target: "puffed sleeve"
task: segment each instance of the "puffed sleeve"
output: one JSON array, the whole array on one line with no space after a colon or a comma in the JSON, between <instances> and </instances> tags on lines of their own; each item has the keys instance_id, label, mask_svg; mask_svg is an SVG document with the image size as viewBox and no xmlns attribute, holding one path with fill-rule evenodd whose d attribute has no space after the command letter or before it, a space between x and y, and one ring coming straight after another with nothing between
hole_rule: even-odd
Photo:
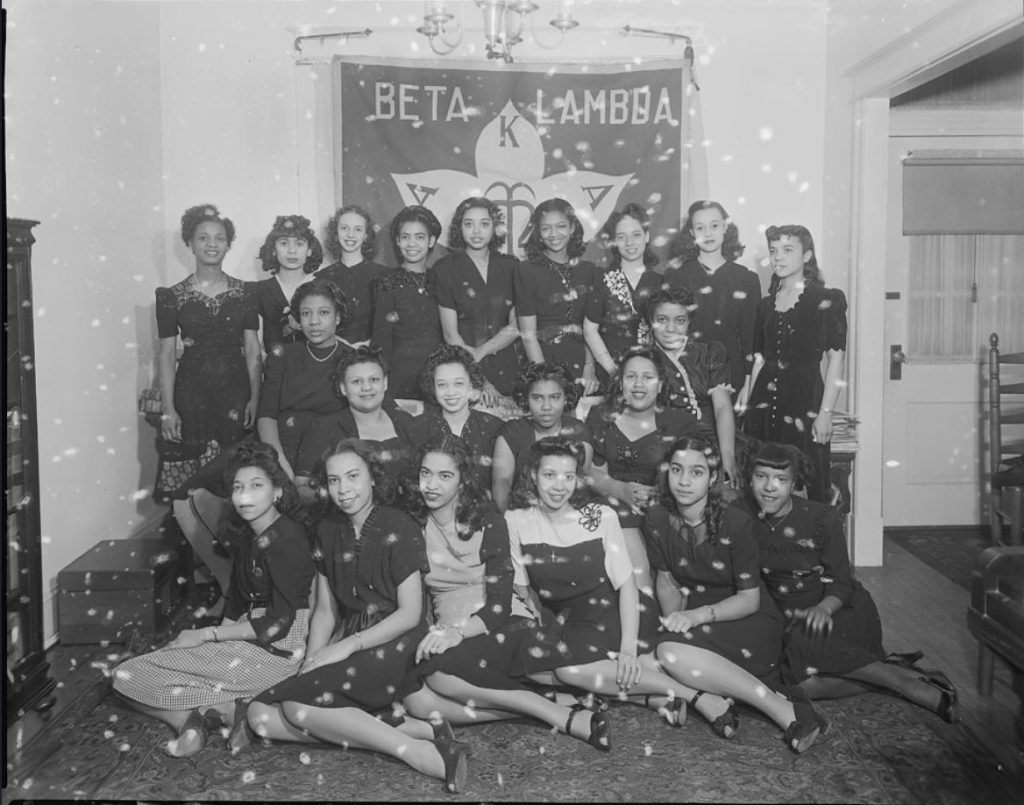
<instances>
[{"instance_id":1,"label":"puffed sleeve","mask_svg":"<svg viewBox=\"0 0 1024 805\"><path fill-rule=\"evenodd\" d=\"M516 510L510 509L505 513L505 517L509 540L510 556L513 567L513 584L524 587L529 586L529 580L522 551L520 530L526 510Z\"/></svg>"},{"instance_id":2,"label":"puffed sleeve","mask_svg":"<svg viewBox=\"0 0 1024 805\"><path fill-rule=\"evenodd\" d=\"M518 316L537 316L536 304L538 295L537 282L537 269L532 263L522 262L517 265L513 272L513 281L516 304L516 312Z\"/></svg>"},{"instance_id":3,"label":"puffed sleeve","mask_svg":"<svg viewBox=\"0 0 1024 805\"><path fill-rule=\"evenodd\" d=\"M264 373L257 416L261 417L276 418L280 411L280 400L283 383L284 368L283 345L277 343L268 351L264 365Z\"/></svg>"},{"instance_id":4,"label":"puffed sleeve","mask_svg":"<svg viewBox=\"0 0 1024 805\"><path fill-rule=\"evenodd\" d=\"M452 280L452 268L448 263L448 258L434 265L435 282L434 293L438 305L449 309L458 310L459 306Z\"/></svg>"},{"instance_id":5,"label":"puffed sleeve","mask_svg":"<svg viewBox=\"0 0 1024 805\"><path fill-rule=\"evenodd\" d=\"M599 272L595 272L593 286L587 297L586 303L584 309L586 318L592 322L598 324L602 322L604 315L606 303L606 285L603 274Z\"/></svg>"},{"instance_id":6,"label":"puffed sleeve","mask_svg":"<svg viewBox=\"0 0 1024 805\"><path fill-rule=\"evenodd\" d=\"M244 306L242 323L243 329L257 331L259 330L259 304L257 288L257 283L253 282L244 282L243 295L243 300Z\"/></svg>"},{"instance_id":7,"label":"puffed sleeve","mask_svg":"<svg viewBox=\"0 0 1024 805\"><path fill-rule=\"evenodd\" d=\"M747 270L736 293L741 297L735 300L738 312L738 324L740 343L743 350L745 365L745 374L750 374L753 364L753 357L755 350L754 344L759 303L761 298L761 286L759 277L755 272Z\"/></svg>"},{"instance_id":8,"label":"puffed sleeve","mask_svg":"<svg viewBox=\"0 0 1024 805\"><path fill-rule=\"evenodd\" d=\"M672 572L667 551L667 542L670 526L667 509L660 505L656 505L649 508L645 513L641 528L649 560L652 570L657 571Z\"/></svg>"},{"instance_id":9,"label":"puffed sleeve","mask_svg":"<svg viewBox=\"0 0 1024 805\"><path fill-rule=\"evenodd\" d=\"M158 338L175 338L178 334L177 318L178 314L175 295L172 289L161 287L156 289L156 309Z\"/></svg>"},{"instance_id":10,"label":"puffed sleeve","mask_svg":"<svg viewBox=\"0 0 1024 805\"><path fill-rule=\"evenodd\" d=\"M847 303L844 293L837 289L827 289L819 305L819 318L821 326L821 346L823 350L830 350L845 351L847 347Z\"/></svg>"},{"instance_id":11,"label":"puffed sleeve","mask_svg":"<svg viewBox=\"0 0 1024 805\"><path fill-rule=\"evenodd\" d=\"M298 523L287 517L281 517L270 527L276 533L265 532L256 538L257 548L261 555L260 565L269 577L269 600L265 614L251 620L258 643L268 645L284 638L292 626L297 610L308 608L311 586L316 571L308 538L305 529ZM265 548L260 544L265 540Z\"/></svg>"},{"instance_id":12,"label":"puffed sleeve","mask_svg":"<svg viewBox=\"0 0 1024 805\"><path fill-rule=\"evenodd\" d=\"M483 523L483 532L480 551L480 561L484 565L485 599L484 606L475 613L484 623L489 633L493 633L506 623L511 613L513 578L514 569L511 557L508 527L503 516L493 510L486 517Z\"/></svg>"},{"instance_id":13,"label":"puffed sleeve","mask_svg":"<svg viewBox=\"0 0 1024 805\"><path fill-rule=\"evenodd\" d=\"M729 508L724 512L717 541L728 549L735 590L757 589L760 584L759 550L754 531L753 519L739 508Z\"/></svg>"},{"instance_id":14,"label":"puffed sleeve","mask_svg":"<svg viewBox=\"0 0 1024 805\"><path fill-rule=\"evenodd\" d=\"M628 553L620 523L617 515L609 506L592 504L599 514L602 537L605 555L605 570L614 589L618 590L629 579L633 576L633 565ZM580 514L586 515L586 510Z\"/></svg>"},{"instance_id":15,"label":"puffed sleeve","mask_svg":"<svg viewBox=\"0 0 1024 805\"><path fill-rule=\"evenodd\" d=\"M717 388L725 388L732 392L732 377L726 348L718 341L708 343L707 355L708 389L709 393Z\"/></svg>"},{"instance_id":16,"label":"puffed sleeve","mask_svg":"<svg viewBox=\"0 0 1024 805\"><path fill-rule=\"evenodd\" d=\"M413 519L403 512L394 509L387 521L388 532L385 538L385 543L388 547L388 570L391 582L396 590L407 578L415 573L429 573L429 566L421 528Z\"/></svg>"},{"instance_id":17,"label":"puffed sleeve","mask_svg":"<svg viewBox=\"0 0 1024 805\"><path fill-rule=\"evenodd\" d=\"M814 531L820 554L819 559L823 567L822 581L825 586L824 594L835 596L845 605L849 603L854 590L854 582L840 513L833 507L821 506L816 518Z\"/></svg>"}]
</instances>

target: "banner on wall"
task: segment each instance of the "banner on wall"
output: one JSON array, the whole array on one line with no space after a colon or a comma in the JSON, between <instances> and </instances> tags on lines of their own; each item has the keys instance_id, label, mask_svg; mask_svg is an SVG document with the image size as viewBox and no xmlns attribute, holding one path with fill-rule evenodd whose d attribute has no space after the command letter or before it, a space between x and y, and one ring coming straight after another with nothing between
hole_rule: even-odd
<instances>
[{"instance_id":1,"label":"banner on wall","mask_svg":"<svg viewBox=\"0 0 1024 805\"><path fill-rule=\"evenodd\" d=\"M382 231L401 207L421 203L435 213L446 230L440 242L447 242L447 228L457 203L468 196L485 196L502 207L509 235L505 249L521 257L524 231L534 207L546 198L561 197L573 204L591 242L613 210L633 201L652 211L652 241L657 249L673 236L689 200L706 193L706 167L701 142L699 104L687 62L660 62L643 65L560 65L504 66L337 59L340 118L336 131L337 204L359 203L368 209ZM382 243L381 260L390 261L390 244Z\"/></svg>"}]
</instances>

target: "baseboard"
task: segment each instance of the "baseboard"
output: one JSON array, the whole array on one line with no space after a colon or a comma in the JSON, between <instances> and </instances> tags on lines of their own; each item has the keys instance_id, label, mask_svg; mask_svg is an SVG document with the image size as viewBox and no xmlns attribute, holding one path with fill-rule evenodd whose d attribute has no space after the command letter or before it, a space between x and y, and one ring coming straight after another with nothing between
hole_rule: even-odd
<instances>
[{"instance_id":1,"label":"baseboard","mask_svg":"<svg viewBox=\"0 0 1024 805\"><path fill-rule=\"evenodd\" d=\"M883 531L883 536L891 536L911 533L932 532L941 534L960 533L967 535L975 535L987 539L990 533L990 529L988 525L968 524L962 525L944 525L896 526L884 526Z\"/></svg>"}]
</instances>

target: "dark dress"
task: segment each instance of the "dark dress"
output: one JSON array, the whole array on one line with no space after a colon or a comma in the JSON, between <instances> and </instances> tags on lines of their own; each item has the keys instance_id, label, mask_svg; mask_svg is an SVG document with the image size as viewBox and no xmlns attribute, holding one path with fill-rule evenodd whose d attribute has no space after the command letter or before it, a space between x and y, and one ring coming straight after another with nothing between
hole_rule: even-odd
<instances>
[{"instance_id":1,"label":"dark dress","mask_svg":"<svg viewBox=\"0 0 1024 805\"><path fill-rule=\"evenodd\" d=\"M439 306L456 311L459 335L468 346L475 347L481 346L509 324L510 313L516 305L514 276L518 268L518 261L512 257L495 253L490 253L486 284L472 259L463 250L450 254L436 263L434 269L437 279L437 301ZM498 352L487 356L479 363L484 375L502 395L511 396L520 365L518 343L514 342Z\"/></svg>"},{"instance_id":2,"label":"dark dress","mask_svg":"<svg viewBox=\"0 0 1024 805\"><path fill-rule=\"evenodd\" d=\"M468 418L459 437L468 448L473 461L472 474L482 492L489 494L491 489L492 461L495 442L504 424L503 420L492 414L476 410L470 410ZM442 412L437 406L427 404L422 414L415 418L417 433L416 440L419 445L437 435L454 435Z\"/></svg>"},{"instance_id":3,"label":"dark dress","mask_svg":"<svg viewBox=\"0 0 1024 805\"><path fill-rule=\"evenodd\" d=\"M756 504L746 500L735 503L754 516L754 531L758 542L762 577L771 596L787 621L794 610L810 608L831 594L844 604L832 617L832 629L827 640L812 638L802 625L794 625L786 631L781 666L782 681L787 684L798 684L813 675L840 675L885 659L880 618L872 597L853 576L839 512L832 507L793 496L793 510L781 520L762 519Z\"/></svg>"},{"instance_id":4,"label":"dark dress","mask_svg":"<svg viewBox=\"0 0 1024 805\"><path fill-rule=\"evenodd\" d=\"M753 521L749 515L733 507L724 512L717 540L713 543L706 539L706 526L690 527L678 516L660 504L647 510L642 528L652 569L657 572L667 572L682 589L685 609L693 610L706 605L714 605L742 590L760 589L759 610L743 619L706 624L687 633L660 632L656 639L656 643L679 643L713 651L758 677L774 676L777 672L783 636L783 620L761 579L758 561L758 545L753 533Z\"/></svg>"},{"instance_id":5,"label":"dark dress","mask_svg":"<svg viewBox=\"0 0 1024 805\"><path fill-rule=\"evenodd\" d=\"M509 690L530 688L510 676L527 630L532 623L528 607L513 591L513 572L508 531L504 517L493 508L484 514L479 527L468 540L449 539L429 518L424 527L424 538L430 569L424 580L430 594L432 622L443 626L464 625L474 614L484 622L488 632L468 639L448 651L421 661L405 679L399 694L400 699L420 689L424 679L436 672L448 673L482 688Z\"/></svg>"},{"instance_id":6,"label":"dark dress","mask_svg":"<svg viewBox=\"0 0 1024 805\"><path fill-rule=\"evenodd\" d=\"M504 422L499 435L504 438L515 459L514 479L518 477L527 465L530 448L537 439L533 421L530 417L526 416ZM563 413L559 435L581 442L586 443L591 443L591 435L584 423L572 416Z\"/></svg>"},{"instance_id":7,"label":"dark dress","mask_svg":"<svg viewBox=\"0 0 1024 805\"><path fill-rule=\"evenodd\" d=\"M808 489L808 497L826 502L830 483L830 445L814 443L812 431L813 422L821 405L824 389L821 367L822 355L829 350L845 350L847 336L846 299L842 291L807 284L793 308L779 313L775 308L773 295L765 297L758 305L754 352L761 354L765 362L758 375L750 396L744 426L746 433L762 441L771 441L794 445L803 451L814 463L817 476Z\"/></svg>"},{"instance_id":8,"label":"dark dress","mask_svg":"<svg viewBox=\"0 0 1024 805\"><path fill-rule=\"evenodd\" d=\"M371 338L373 321L373 304L372 287L374 282L388 271L386 267L364 258L360 263L350 267L345 266L340 260L324 268L317 273L317 277L334 282L342 291L346 301L350 318L349 324L338 334L346 341L353 344L367 341Z\"/></svg>"},{"instance_id":9,"label":"dark dress","mask_svg":"<svg viewBox=\"0 0 1024 805\"><path fill-rule=\"evenodd\" d=\"M703 433L711 438L715 438L717 430L711 391L717 388L724 388L731 392L729 366L725 348L719 342L703 343L689 339L681 356L682 371L666 354L664 360L667 372L666 390L670 407L683 409L695 416Z\"/></svg>"},{"instance_id":10,"label":"dark dress","mask_svg":"<svg viewBox=\"0 0 1024 805\"><path fill-rule=\"evenodd\" d=\"M530 629L520 651L518 667L513 669L514 673L530 674L610 659L610 653L620 651L621 623L617 590L632 576L633 570L621 531L614 513L608 506L590 503L579 509L577 521L557 526L536 507L510 510L506 513L516 584L531 587L538 593L541 603L557 615L552 622ZM651 638L641 626L639 652L646 651Z\"/></svg>"},{"instance_id":11,"label":"dark dress","mask_svg":"<svg viewBox=\"0 0 1024 805\"><path fill-rule=\"evenodd\" d=\"M289 323L289 316L298 319L298 315L290 310L291 300L287 298L275 275L255 283L255 291L258 301L259 313L263 326L263 339L264 351L269 355L276 346L304 342L305 337L300 328L294 329L288 335L284 335L284 329L293 327ZM307 281L313 278L312 275L305 275Z\"/></svg>"},{"instance_id":12,"label":"dark dress","mask_svg":"<svg viewBox=\"0 0 1024 805\"><path fill-rule=\"evenodd\" d=\"M252 395L244 352L244 330L258 331L259 324L254 285L228 276L226 291L214 297L203 294L194 274L170 288L156 288L156 309L158 336L162 339L180 336L184 349L175 371L173 405L181 419L181 445L162 442L161 461L181 463L180 471L172 477L162 469L158 472L157 497L164 499L205 463L216 455L209 443L216 440L221 452L238 442L244 434L244 410Z\"/></svg>"},{"instance_id":13,"label":"dark dress","mask_svg":"<svg viewBox=\"0 0 1024 805\"><path fill-rule=\"evenodd\" d=\"M647 269L640 276L635 289L631 289L628 282L620 268L607 268L596 280L594 288L588 297L585 310L586 318L599 326L599 333L613 360L618 364L622 352L634 344L651 344L651 333L645 317L645 306L647 298L663 286L664 276L654 269ZM603 368L597 363L598 377L605 386L609 379Z\"/></svg>"},{"instance_id":14,"label":"dark dress","mask_svg":"<svg viewBox=\"0 0 1024 805\"><path fill-rule=\"evenodd\" d=\"M412 574L428 571L420 527L406 514L390 507L377 505L370 513L357 537L348 517L339 513L321 521L317 528L315 555L317 571L325 577L338 605L339 618L331 643L381 622L398 609L398 587ZM279 683L260 694L255 700L267 704L290 701L328 708L355 707L369 711L381 710L391 704L403 679L412 666L417 646L428 628L425 615L414 628L384 644L356 652L344 661L326 665Z\"/></svg>"},{"instance_id":15,"label":"dark dress","mask_svg":"<svg viewBox=\"0 0 1024 805\"><path fill-rule=\"evenodd\" d=\"M574 259L566 263L558 263L542 255L534 260L521 263L515 275L516 316L535 316L538 341L545 361L564 364L574 378L582 377L586 354L582 328L587 300L600 274L595 265L588 261Z\"/></svg>"},{"instance_id":16,"label":"dark dress","mask_svg":"<svg viewBox=\"0 0 1024 805\"><path fill-rule=\"evenodd\" d=\"M757 305L761 298L761 283L756 273L732 261L727 262L710 273L697 258L690 258L680 268L665 270L665 282L671 288L688 287L694 295L696 307L690 314L689 331L695 340L708 343L719 342L726 348L730 372L730 380L734 396L740 391L753 365L755 324Z\"/></svg>"},{"instance_id":17,"label":"dark dress","mask_svg":"<svg viewBox=\"0 0 1024 805\"><path fill-rule=\"evenodd\" d=\"M304 654L308 627L308 602L315 573L308 535L302 525L283 514L257 537L250 534L232 543L233 567L224 613L224 622L249 620L255 632L255 639L206 642L193 648L163 649L126 660L113 673L113 686L119 693L150 707L167 710L185 710L247 698L296 673Z\"/></svg>"},{"instance_id":18,"label":"dark dress","mask_svg":"<svg viewBox=\"0 0 1024 805\"><path fill-rule=\"evenodd\" d=\"M656 410L655 429L633 442L615 424L616 413L603 403L590 409L585 425L590 434L594 465L607 465L607 472L614 480L651 485L655 483L668 446L682 435L697 435L701 432L698 422L689 412L676 408ZM634 513L626 501L608 501L616 509L622 528L639 527L642 517Z\"/></svg>"},{"instance_id":19,"label":"dark dress","mask_svg":"<svg viewBox=\"0 0 1024 805\"><path fill-rule=\"evenodd\" d=\"M388 364L389 392L395 399L423 399L419 385L419 376L429 355L444 344L435 295L436 286L434 270L428 268L423 275L400 268L395 268L386 272L373 283L372 343L381 349Z\"/></svg>"},{"instance_id":20,"label":"dark dress","mask_svg":"<svg viewBox=\"0 0 1024 805\"><path fill-rule=\"evenodd\" d=\"M332 353L332 348L314 347L304 340L300 343L279 345L268 354L265 363L258 417L273 418L277 421L279 436L284 455L294 470L300 436L305 427L318 417L337 413L345 407L345 400L335 393L332 377L339 358L353 349L340 341Z\"/></svg>"},{"instance_id":21,"label":"dark dress","mask_svg":"<svg viewBox=\"0 0 1024 805\"><path fill-rule=\"evenodd\" d=\"M350 409L346 407L335 414L316 418L300 434L296 451L296 463L292 466L296 474L309 476L314 474L324 452L343 438L360 438L356 421ZM390 418L397 435L384 441L367 440L369 444L374 445L380 456L387 474L396 481L401 480L409 471L419 444L419 431L412 416L399 408L389 409L385 407L384 412Z\"/></svg>"}]
</instances>

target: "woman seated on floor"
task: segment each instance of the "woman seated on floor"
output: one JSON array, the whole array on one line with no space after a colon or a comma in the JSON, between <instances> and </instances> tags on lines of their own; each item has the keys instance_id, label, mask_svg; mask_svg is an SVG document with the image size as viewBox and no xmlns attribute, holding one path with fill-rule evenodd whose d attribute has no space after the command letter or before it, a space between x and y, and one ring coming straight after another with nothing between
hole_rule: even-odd
<instances>
[{"instance_id":1,"label":"woman seated on floor","mask_svg":"<svg viewBox=\"0 0 1024 805\"><path fill-rule=\"evenodd\" d=\"M797 447L775 443L757 444L747 459L750 496L734 504L755 515L754 530L759 548L761 572L771 595L788 622L780 670L784 684L798 685L812 698L837 698L880 689L889 690L937 714L950 724L956 720L957 692L948 678L939 671L926 671L900 662L885 662L880 618L872 597L852 575L840 513L833 507L793 495L794 491L805 488L815 468Z\"/></svg>"},{"instance_id":2,"label":"woman seated on floor","mask_svg":"<svg viewBox=\"0 0 1024 805\"><path fill-rule=\"evenodd\" d=\"M525 416L505 422L494 444L492 471L492 497L501 512L505 512L513 482L522 473L528 458L530 446L536 441L547 436L563 436L582 442L587 453L585 472L589 471L592 449L589 443L589 433L582 422L570 413L575 410L580 388L564 364L544 362L528 365L518 376L512 397L520 408L528 412Z\"/></svg>"},{"instance_id":3,"label":"woman seated on floor","mask_svg":"<svg viewBox=\"0 0 1024 805\"><path fill-rule=\"evenodd\" d=\"M305 503L316 499L310 482L317 473L322 454L341 439L354 438L366 441L376 449L384 467L396 483L407 472L418 439L413 417L387 401L388 375L382 352L376 348L362 346L344 354L338 359L333 380L335 392L348 403L338 413L317 418L302 431L296 451L296 485Z\"/></svg>"},{"instance_id":4,"label":"woman seated on floor","mask_svg":"<svg viewBox=\"0 0 1024 805\"><path fill-rule=\"evenodd\" d=\"M669 447L659 481L659 502L646 511L643 530L652 567L656 572L656 591L662 614L655 655L667 674L700 691L689 699L712 724L717 735L731 740L736 734L740 722L730 700L736 699L761 711L783 729L785 743L798 754L809 748L826 725L800 688L788 689L789 699L770 689L760 677L770 677L776 671L783 632L783 621L760 580L757 543L754 537L752 518L742 511L727 506L722 498L721 465L713 441L704 437L683 437Z\"/></svg>"},{"instance_id":5,"label":"woman seated on floor","mask_svg":"<svg viewBox=\"0 0 1024 805\"><path fill-rule=\"evenodd\" d=\"M584 708L569 694L565 705L545 697L518 679L518 651L533 622L530 610L520 597L513 595L513 574L506 521L477 485L473 472L473 454L461 440L449 434L434 437L420 450L416 500L412 500L412 514L422 525L430 570L425 579L432 603L433 625L416 652L417 665L404 681L398 696L409 713L423 719L444 718L455 724L470 724L530 716L605 750L601 741L603 716L580 717Z\"/></svg>"},{"instance_id":6,"label":"woman seated on floor","mask_svg":"<svg viewBox=\"0 0 1024 805\"><path fill-rule=\"evenodd\" d=\"M234 556L223 621L218 626L184 630L167 647L126 661L115 669L112 686L138 710L170 725L178 734L167 746L167 753L175 757L188 757L203 749L209 729L226 722L239 727L239 702L296 673L305 651L311 586L315 573L305 526L291 516L299 507L295 487L282 470L274 447L259 443L242 443L233 450L228 470L233 512L225 521L219 534Z\"/></svg>"},{"instance_id":7,"label":"woman seated on floor","mask_svg":"<svg viewBox=\"0 0 1024 805\"><path fill-rule=\"evenodd\" d=\"M380 752L399 759L422 773L444 780L447 791L457 793L466 776L466 750L451 740L450 727L441 721L437 726L413 718L391 719L391 704L400 683L412 667L418 646L426 633L421 575L428 570L420 527L406 514L390 505L394 487L375 448L364 440L344 439L326 452L322 481L333 511L319 522L316 529L317 599L310 625L308 649L299 675L274 685L254 699L248 709L248 724L257 734L273 740L331 744Z\"/></svg>"}]
</instances>

